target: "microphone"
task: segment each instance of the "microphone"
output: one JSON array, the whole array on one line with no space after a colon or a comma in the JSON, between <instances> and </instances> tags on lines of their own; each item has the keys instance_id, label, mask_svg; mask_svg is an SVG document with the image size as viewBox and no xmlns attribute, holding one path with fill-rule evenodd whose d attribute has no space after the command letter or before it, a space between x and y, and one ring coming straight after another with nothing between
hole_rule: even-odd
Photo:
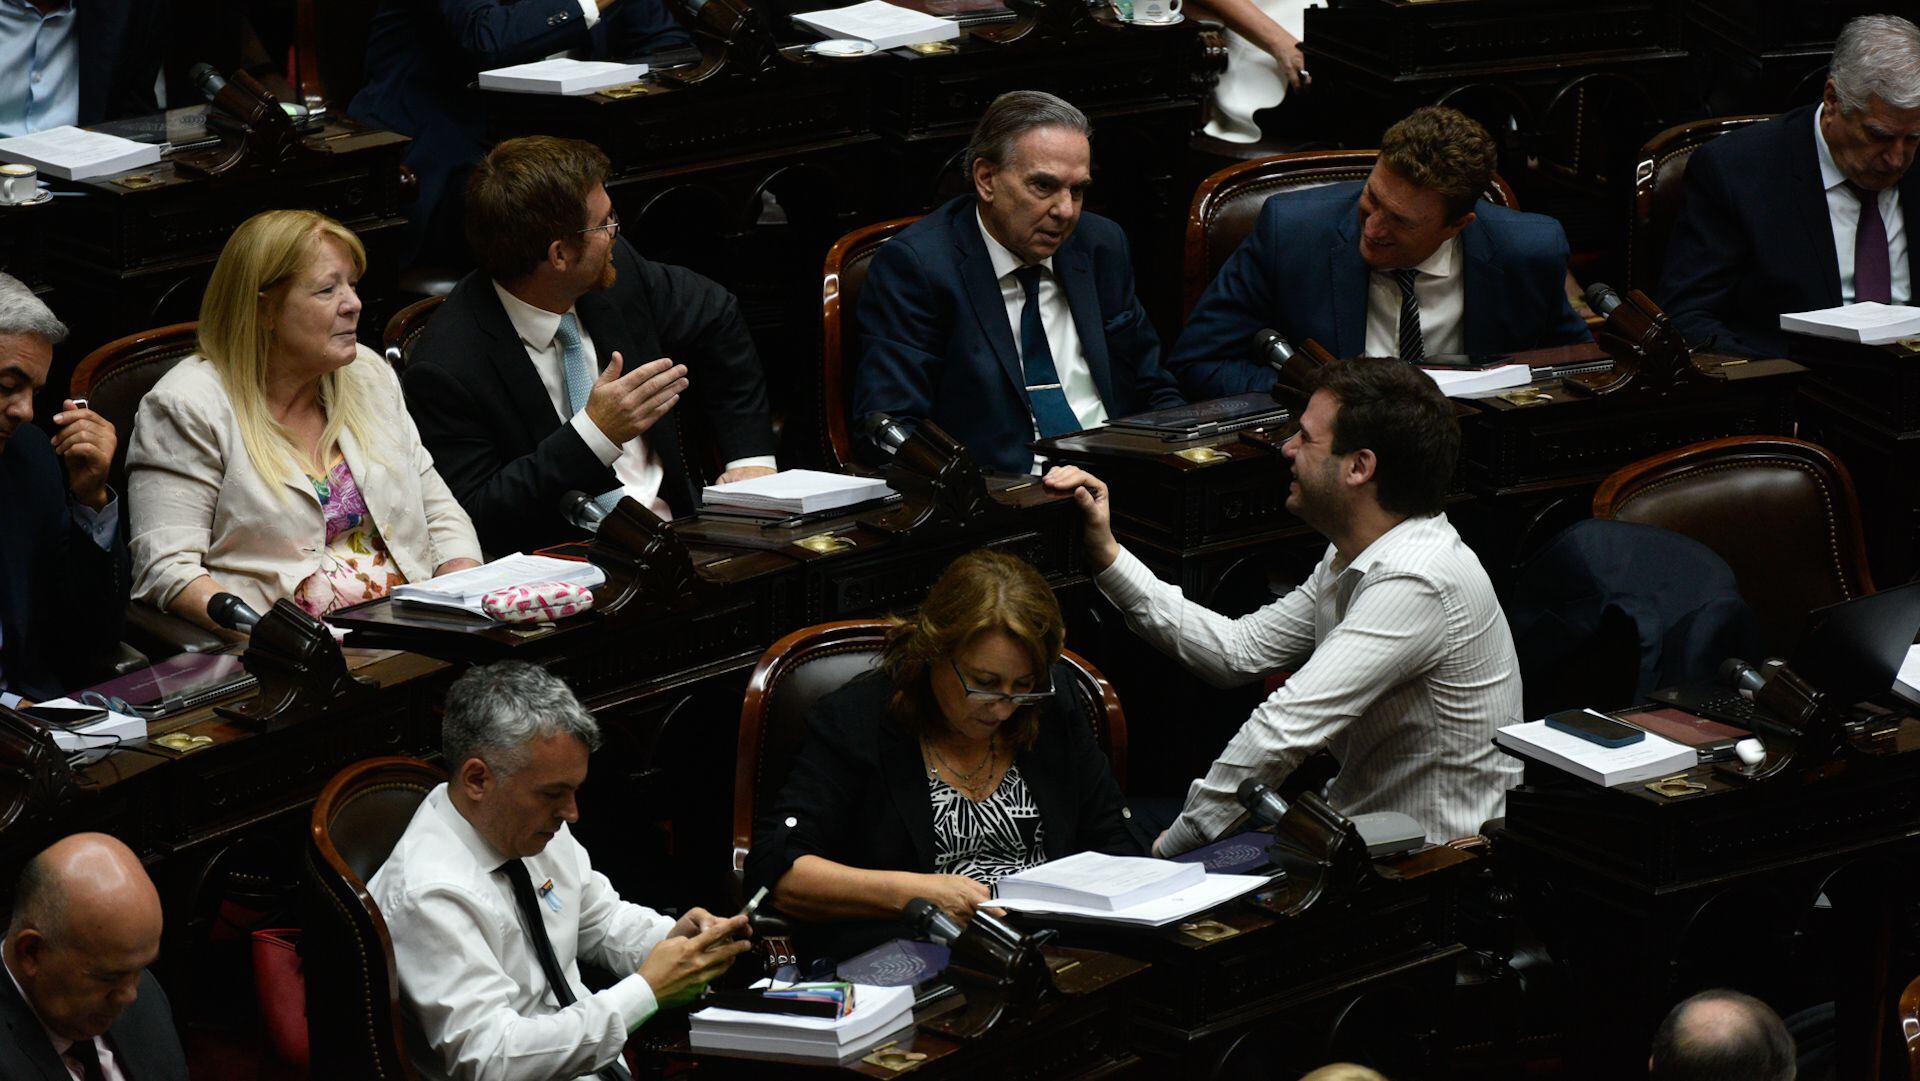
<instances>
[{"instance_id":1,"label":"microphone","mask_svg":"<svg viewBox=\"0 0 1920 1081\"><path fill-rule=\"evenodd\" d=\"M1254 337L1256 355L1277 373L1281 373L1287 361L1293 357L1295 350L1284 336L1271 329L1261 329Z\"/></svg>"},{"instance_id":2,"label":"microphone","mask_svg":"<svg viewBox=\"0 0 1920 1081\"><path fill-rule=\"evenodd\" d=\"M1287 812L1288 806L1272 788L1255 778L1246 778L1239 786L1237 796L1240 803L1247 808L1255 822L1261 825L1276 825Z\"/></svg>"},{"instance_id":3,"label":"microphone","mask_svg":"<svg viewBox=\"0 0 1920 1081\"><path fill-rule=\"evenodd\" d=\"M1589 308L1602 317L1610 317L1624 302L1623 298L1610 286L1600 282L1595 282L1586 287L1584 297Z\"/></svg>"},{"instance_id":4,"label":"microphone","mask_svg":"<svg viewBox=\"0 0 1920 1081\"><path fill-rule=\"evenodd\" d=\"M261 620L262 616L234 594L223 592L217 594L209 600L207 607L209 617L220 626L232 630L248 632Z\"/></svg>"},{"instance_id":5,"label":"microphone","mask_svg":"<svg viewBox=\"0 0 1920 1081\"><path fill-rule=\"evenodd\" d=\"M1351 824L1372 857L1391 855L1417 848L1426 842L1426 830L1410 817L1400 812L1382 811L1341 817ZM1289 807L1274 790L1254 778L1248 778L1238 787L1237 798L1249 811L1257 824L1277 826ZM1322 808L1327 805L1315 795L1314 799Z\"/></svg>"},{"instance_id":6,"label":"microphone","mask_svg":"<svg viewBox=\"0 0 1920 1081\"><path fill-rule=\"evenodd\" d=\"M914 898L905 905L903 910L906 922L915 934L950 948L964 935L964 929L934 903L924 898ZM983 914L976 911L975 919Z\"/></svg>"},{"instance_id":7,"label":"microphone","mask_svg":"<svg viewBox=\"0 0 1920 1081\"><path fill-rule=\"evenodd\" d=\"M1720 667L1718 673L1720 680L1741 693L1742 697L1752 699L1766 684L1772 675L1772 671L1754 667L1740 658L1727 658Z\"/></svg>"},{"instance_id":8,"label":"microphone","mask_svg":"<svg viewBox=\"0 0 1920 1081\"><path fill-rule=\"evenodd\" d=\"M563 516L572 524L590 533L596 533L609 512L600 507L591 496L580 490L572 490L563 494L560 505Z\"/></svg>"},{"instance_id":9,"label":"microphone","mask_svg":"<svg viewBox=\"0 0 1920 1081\"><path fill-rule=\"evenodd\" d=\"M193 64L188 70L188 78L199 90L207 101L211 102L221 90L225 88L227 82L212 65L204 62Z\"/></svg>"},{"instance_id":10,"label":"microphone","mask_svg":"<svg viewBox=\"0 0 1920 1081\"><path fill-rule=\"evenodd\" d=\"M889 456L895 455L913 432L887 412L876 411L866 415L861 421L862 432Z\"/></svg>"}]
</instances>

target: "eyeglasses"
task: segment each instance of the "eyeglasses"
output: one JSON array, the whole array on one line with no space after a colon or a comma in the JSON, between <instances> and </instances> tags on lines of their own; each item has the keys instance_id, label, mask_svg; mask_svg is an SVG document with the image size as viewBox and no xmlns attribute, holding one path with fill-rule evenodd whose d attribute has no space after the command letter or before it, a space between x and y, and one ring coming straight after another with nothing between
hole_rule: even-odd
<instances>
[{"instance_id":1,"label":"eyeglasses","mask_svg":"<svg viewBox=\"0 0 1920 1081\"><path fill-rule=\"evenodd\" d=\"M1054 691L1050 678L1047 687L1036 687L1033 691L1010 694L976 688L969 684L954 660L950 656L949 663L968 700L983 703L1009 702L1016 706L1034 705L1045 701L1053 696Z\"/></svg>"},{"instance_id":2,"label":"eyeglasses","mask_svg":"<svg viewBox=\"0 0 1920 1081\"><path fill-rule=\"evenodd\" d=\"M610 236L617 235L620 228L620 222L616 213L610 211L606 222L601 225L585 228L578 231L581 235L604 231Z\"/></svg>"}]
</instances>

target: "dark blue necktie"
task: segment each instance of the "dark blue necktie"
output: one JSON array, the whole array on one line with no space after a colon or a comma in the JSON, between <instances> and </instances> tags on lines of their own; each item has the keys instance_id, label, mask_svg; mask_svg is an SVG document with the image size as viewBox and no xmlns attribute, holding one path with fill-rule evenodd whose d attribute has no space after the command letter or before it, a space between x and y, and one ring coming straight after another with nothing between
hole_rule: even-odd
<instances>
[{"instance_id":1,"label":"dark blue necktie","mask_svg":"<svg viewBox=\"0 0 1920 1081\"><path fill-rule=\"evenodd\" d=\"M1028 399L1041 437L1049 437L1077 432L1083 428L1068 403L1059 379L1041 318L1039 288L1043 268L1035 265L1018 268L1013 272L1026 292L1020 327L1022 365Z\"/></svg>"}]
</instances>

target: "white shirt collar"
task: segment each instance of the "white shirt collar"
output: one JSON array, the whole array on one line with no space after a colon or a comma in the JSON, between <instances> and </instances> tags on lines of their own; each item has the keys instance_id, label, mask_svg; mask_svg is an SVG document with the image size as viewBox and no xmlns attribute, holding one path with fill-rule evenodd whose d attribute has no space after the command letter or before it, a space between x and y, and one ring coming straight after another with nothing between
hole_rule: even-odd
<instances>
[{"instance_id":1,"label":"white shirt collar","mask_svg":"<svg viewBox=\"0 0 1920 1081\"><path fill-rule=\"evenodd\" d=\"M1414 516L1405 518L1378 537L1351 561L1344 566L1339 565L1337 553L1332 568L1337 576L1343 576L1351 572L1364 576L1377 563L1389 555L1402 541L1411 539L1423 533L1435 523L1445 521L1444 513L1428 516Z\"/></svg>"},{"instance_id":2,"label":"white shirt collar","mask_svg":"<svg viewBox=\"0 0 1920 1081\"><path fill-rule=\"evenodd\" d=\"M508 857L498 852L460 812L455 805L447 782L442 782L439 787L428 794L427 802L442 819L447 828L470 852L476 864L489 873L507 862Z\"/></svg>"},{"instance_id":3,"label":"white shirt collar","mask_svg":"<svg viewBox=\"0 0 1920 1081\"><path fill-rule=\"evenodd\" d=\"M1824 113L1824 102L1816 110L1813 127L1815 135L1816 149L1824 190L1829 191L1847 182L1847 178L1835 161L1824 135L1822 120Z\"/></svg>"},{"instance_id":4,"label":"white shirt collar","mask_svg":"<svg viewBox=\"0 0 1920 1081\"><path fill-rule=\"evenodd\" d=\"M528 348L543 351L551 348L564 313L554 313L525 302L494 281L492 285L508 317L521 341Z\"/></svg>"},{"instance_id":5,"label":"white shirt collar","mask_svg":"<svg viewBox=\"0 0 1920 1081\"><path fill-rule=\"evenodd\" d=\"M1417 274L1445 279L1453 274L1455 255L1460 240L1457 235L1440 245L1423 261L1412 268Z\"/></svg>"},{"instance_id":6,"label":"white shirt collar","mask_svg":"<svg viewBox=\"0 0 1920 1081\"><path fill-rule=\"evenodd\" d=\"M996 280L1003 279L1026 264L1014 253L1003 245L988 231L976 205L976 220L992 263ZM1053 273L1052 256L1036 264L1046 269L1049 275Z\"/></svg>"}]
</instances>

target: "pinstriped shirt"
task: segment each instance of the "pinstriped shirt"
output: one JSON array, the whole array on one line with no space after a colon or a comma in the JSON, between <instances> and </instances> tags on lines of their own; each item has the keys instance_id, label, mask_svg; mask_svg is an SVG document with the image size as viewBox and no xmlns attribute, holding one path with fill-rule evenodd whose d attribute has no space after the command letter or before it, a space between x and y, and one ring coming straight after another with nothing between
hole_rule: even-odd
<instances>
[{"instance_id":1,"label":"pinstriped shirt","mask_svg":"<svg viewBox=\"0 0 1920 1081\"><path fill-rule=\"evenodd\" d=\"M1520 765L1492 745L1496 728L1522 720L1521 681L1512 636L1485 571L1443 515L1405 519L1344 565L1331 545L1305 585L1254 613L1234 621L1191 602L1126 551L1095 579L1135 631L1209 681L1225 687L1292 667L1290 679L1255 710L1205 775L1191 784L1183 811L1161 847L1164 856L1186 851L1227 834L1244 816L1235 794L1246 777L1276 785L1309 754L1325 746L1343 765L1327 796L1343 814L1399 810L1422 824L1434 842L1476 834L1484 821L1503 813L1505 791L1519 779Z\"/></svg>"}]
</instances>

